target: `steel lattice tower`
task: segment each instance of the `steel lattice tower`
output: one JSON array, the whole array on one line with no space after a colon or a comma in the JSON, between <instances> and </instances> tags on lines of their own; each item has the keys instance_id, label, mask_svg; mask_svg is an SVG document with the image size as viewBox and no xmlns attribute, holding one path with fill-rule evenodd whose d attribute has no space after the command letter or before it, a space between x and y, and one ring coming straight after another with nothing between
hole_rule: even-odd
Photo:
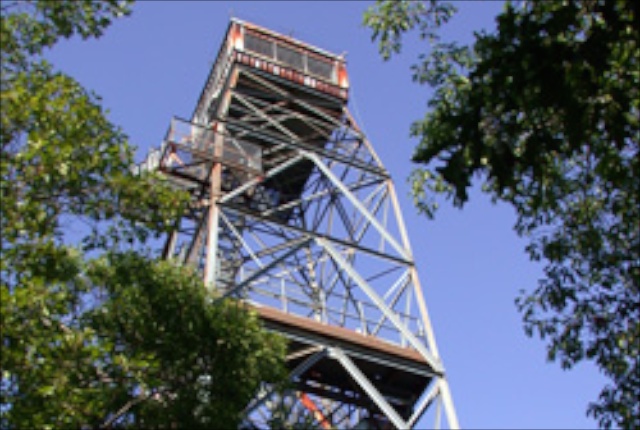
<instances>
[{"instance_id":1,"label":"steel lattice tower","mask_svg":"<svg viewBox=\"0 0 640 430\"><path fill-rule=\"evenodd\" d=\"M174 118L161 148L151 152L141 168L162 170L176 186L189 190L193 202L166 242L164 256L201 269L206 287L223 295L240 298L259 314L265 326L289 338L288 365L295 390L278 394L266 385L247 407L243 427L260 428L276 422L293 424L302 421L319 428L412 428L428 409L438 428L442 409L449 428L458 428L454 406L436 344L392 180L347 108L348 84L344 58L255 25L233 19L190 121Z\"/></svg>"}]
</instances>

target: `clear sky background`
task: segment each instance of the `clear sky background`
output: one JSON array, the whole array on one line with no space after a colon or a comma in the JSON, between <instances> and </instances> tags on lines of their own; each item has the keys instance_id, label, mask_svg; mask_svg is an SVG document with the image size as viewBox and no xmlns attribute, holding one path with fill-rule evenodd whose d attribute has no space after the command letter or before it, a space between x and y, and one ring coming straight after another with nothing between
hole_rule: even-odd
<instances>
[{"instance_id":1,"label":"clear sky background","mask_svg":"<svg viewBox=\"0 0 640 430\"><path fill-rule=\"evenodd\" d=\"M75 40L59 44L48 57L54 64L100 95L112 121L122 127L137 147L140 160L148 148L159 145L173 115L189 118L223 39L231 15L258 24L339 54L346 51L351 88L350 107L395 181L440 351L447 371L460 423L465 428L596 428L596 423L585 415L587 403L596 398L604 381L593 366L584 364L566 373L557 364L547 363L544 342L526 337L514 301L520 289L533 290L542 268L530 262L524 252L526 241L518 239L512 228L515 219L513 210L505 205L493 205L476 188L463 212L444 204L433 222L417 214L411 202L406 178L412 167L410 159L416 141L409 138L409 124L424 114L430 91L411 82L410 66L422 48L417 40L408 41L401 56L386 63L381 60L366 28L362 26L362 14L370 2L247 2L144 2L136 3L132 16L118 21L98 41L82 42ZM456 2L460 12L447 28L446 37L465 43L471 42L473 31L495 28L494 18L503 6L500 2Z\"/></svg>"}]
</instances>

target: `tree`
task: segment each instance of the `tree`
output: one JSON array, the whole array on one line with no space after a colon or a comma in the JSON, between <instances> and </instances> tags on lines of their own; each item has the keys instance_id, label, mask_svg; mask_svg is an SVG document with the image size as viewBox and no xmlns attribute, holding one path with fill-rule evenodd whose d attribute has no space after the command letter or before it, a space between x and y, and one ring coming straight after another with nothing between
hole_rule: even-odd
<instances>
[{"instance_id":1,"label":"tree","mask_svg":"<svg viewBox=\"0 0 640 430\"><path fill-rule=\"evenodd\" d=\"M83 38L99 37L115 17L129 14L130 3L113 0L102 2L2 2L0 30L1 49L0 214L2 257L0 264L1 338L0 421L2 428L58 428L165 427L179 425L188 428L232 427L239 422L239 415L262 381L279 382L284 375L283 359L285 348L283 339L262 330L258 318L236 302L209 297L195 272L155 258L147 240L166 232L187 203L187 197L151 172L136 177L131 171L134 150L121 130L107 120L98 97L42 59L42 53L60 40L77 35Z\"/></svg>"},{"instance_id":2,"label":"tree","mask_svg":"<svg viewBox=\"0 0 640 430\"><path fill-rule=\"evenodd\" d=\"M400 52L404 35L414 29L432 46L413 68L414 81L431 86L434 91L425 116L411 125L411 136L419 138L412 160L421 165L412 173L413 193L418 208L432 217L440 194L461 208L468 199L467 191L475 177L484 181L483 189L495 199L510 203L518 213L514 231L530 240L526 250L533 261L544 261L544 277L532 293L523 292L516 302L523 316L526 333L548 339L548 360L558 360L565 370L586 359L593 360L610 381L587 410L604 427L640 428L640 292L640 18L638 2L605 0L507 3L497 18L497 32L476 34L473 46L442 42L437 31L456 12L452 5L433 0L429 2L379 1L363 16L385 59Z\"/></svg>"}]
</instances>

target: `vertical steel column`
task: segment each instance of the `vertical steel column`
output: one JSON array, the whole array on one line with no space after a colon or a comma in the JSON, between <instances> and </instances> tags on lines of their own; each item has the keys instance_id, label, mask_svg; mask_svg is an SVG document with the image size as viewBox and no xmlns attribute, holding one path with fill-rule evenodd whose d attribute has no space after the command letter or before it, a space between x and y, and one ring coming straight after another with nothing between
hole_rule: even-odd
<instances>
[{"instance_id":1,"label":"vertical steel column","mask_svg":"<svg viewBox=\"0 0 640 430\"><path fill-rule=\"evenodd\" d=\"M211 292L214 288L214 281L218 263L217 261L218 257L217 253L218 245L219 223L219 213L220 209L217 203L220 195L222 164L219 162L214 162L211 170L210 179L210 193L207 229L207 249L204 273L204 279L206 288ZM221 151L215 147L214 151Z\"/></svg>"},{"instance_id":2,"label":"vertical steel column","mask_svg":"<svg viewBox=\"0 0 640 430\"><path fill-rule=\"evenodd\" d=\"M222 157L224 156L224 137L225 127L224 123L215 123L208 125L219 133L214 139L214 160L210 174L209 197L208 229L207 240L207 250L204 274L204 281L206 287L211 293L215 287L214 282L217 271L220 265L218 261L218 246L220 209L218 202L221 197ZM232 96L231 92L227 89L223 96L223 102L221 103L220 110L223 114L227 112ZM235 70L231 74L229 79L230 83L230 87L234 86L238 78L239 71Z\"/></svg>"}]
</instances>

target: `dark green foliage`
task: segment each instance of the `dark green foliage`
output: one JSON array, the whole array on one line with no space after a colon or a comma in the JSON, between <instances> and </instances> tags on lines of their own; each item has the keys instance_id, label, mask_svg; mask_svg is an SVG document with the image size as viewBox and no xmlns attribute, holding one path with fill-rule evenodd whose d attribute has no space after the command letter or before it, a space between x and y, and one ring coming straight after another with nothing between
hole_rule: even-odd
<instances>
[{"instance_id":1,"label":"dark green foliage","mask_svg":"<svg viewBox=\"0 0 640 430\"><path fill-rule=\"evenodd\" d=\"M5 428L176 428L234 427L239 422L239 415L262 381L277 382L283 379L284 340L262 330L257 318L233 301L212 302L198 276L187 269L154 258L144 247L147 239L161 235L183 211L189 197L169 186L158 174L132 175L133 149L123 132L106 119L98 97L42 60L40 54L59 40L77 34L84 38L100 36L114 17L128 14L128 2L40 2L2 2L1 44L0 217L2 256L0 263L1 333L0 427Z\"/></svg>"},{"instance_id":2,"label":"dark green foliage","mask_svg":"<svg viewBox=\"0 0 640 430\"><path fill-rule=\"evenodd\" d=\"M2 403L12 405L4 417L10 428L104 426L159 428L175 422L182 428L210 428L213 423L232 427L238 424L238 413L253 395L261 381L278 382L285 376L280 361L286 347L280 338L262 331L258 319L233 301L225 301L212 305L199 277L169 262L154 261L132 252L112 254L85 263L73 249L52 249L53 253L44 258L56 267L18 286L2 289L3 382Z\"/></svg>"},{"instance_id":3,"label":"dark green foliage","mask_svg":"<svg viewBox=\"0 0 640 430\"><path fill-rule=\"evenodd\" d=\"M523 295L516 301L523 314L526 332L548 340L548 358L568 368L585 359L593 360L611 381L587 410L605 427L640 428L640 288L640 18L637 1L582 1L507 3L498 18L496 34L477 34L473 47L443 43L431 36L432 51L414 67L414 79L435 88L426 117L413 123L410 134L420 139L412 160L425 166L415 170L412 177L415 200L419 208L431 216L435 207L434 193L443 193L460 207L468 200L467 190L475 177L485 180L484 189L495 198L512 204L517 213L516 233L530 239L527 250L532 260L545 262L544 276L533 293ZM430 2L428 8L422 2L379 2L365 15L365 23L373 29L384 57L399 50L401 33L422 24L432 36L440 24L435 11L449 9L438 2Z\"/></svg>"}]
</instances>

